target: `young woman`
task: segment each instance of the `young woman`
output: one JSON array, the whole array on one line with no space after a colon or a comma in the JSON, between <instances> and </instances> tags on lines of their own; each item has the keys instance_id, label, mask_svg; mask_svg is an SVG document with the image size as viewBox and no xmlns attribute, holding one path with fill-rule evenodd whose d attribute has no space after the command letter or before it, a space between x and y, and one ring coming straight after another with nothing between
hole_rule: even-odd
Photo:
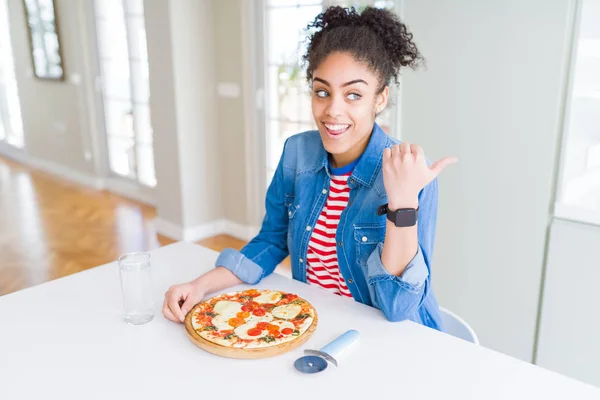
<instances>
[{"instance_id":1,"label":"young woman","mask_svg":"<svg viewBox=\"0 0 600 400\"><path fill-rule=\"evenodd\" d=\"M390 11L368 7L360 15L353 9L331 7L322 12L308 28L316 28L304 59L307 63L307 78L312 91L312 113L318 130L297 134L287 139L281 158L266 196L266 213L259 234L240 251L226 249L220 254L214 269L191 282L172 286L165 295L163 313L168 319L181 322L187 312L207 294L241 283L256 284L267 275L289 254L294 279L318 286L337 294L380 309L389 321L398 321L407 319L441 330L439 307L430 286L430 267L436 226L438 190L436 176L447 166L455 162L456 158L446 157L429 166L420 147L414 144L402 143L386 135L374 120L387 106L390 84L398 78L401 67L417 67L422 58L405 25Z\"/></svg>"}]
</instances>

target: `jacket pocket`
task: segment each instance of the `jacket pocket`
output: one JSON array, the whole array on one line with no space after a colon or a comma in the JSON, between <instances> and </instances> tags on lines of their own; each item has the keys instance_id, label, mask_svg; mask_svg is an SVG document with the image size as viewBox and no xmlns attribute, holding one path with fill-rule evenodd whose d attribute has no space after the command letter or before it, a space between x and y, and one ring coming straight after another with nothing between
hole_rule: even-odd
<instances>
[{"instance_id":1,"label":"jacket pocket","mask_svg":"<svg viewBox=\"0 0 600 400\"><path fill-rule=\"evenodd\" d=\"M354 236L356 248L357 263L366 268L368 259L379 243L383 243L385 236L386 225L354 225Z\"/></svg>"}]
</instances>

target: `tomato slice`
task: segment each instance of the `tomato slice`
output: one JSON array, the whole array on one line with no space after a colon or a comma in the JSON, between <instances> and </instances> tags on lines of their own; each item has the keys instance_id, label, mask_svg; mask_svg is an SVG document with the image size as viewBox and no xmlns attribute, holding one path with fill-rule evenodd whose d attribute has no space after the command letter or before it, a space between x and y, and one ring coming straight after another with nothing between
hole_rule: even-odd
<instances>
[{"instance_id":1,"label":"tomato slice","mask_svg":"<svg viewBox=\"0 0 600 400\"><path fill-rule=\"evenodd\" d=\"M266 330L270 324L267 322L259 322L256 326L256 328L263 330Z\"/></svg>"},{"instance_id":2,"label":"tomato slice","mask_svg":"<svg viewBox=\"0 0 600 400\"><path fill-rule=\"evenodd\" d=\"M247 333L250 336L258 336L262 334L262 330L257 328L252 328L248 330Z\"/></svg>"},{"instance_id":3,"label":"tomato slice","mask_svg":"<svg viewBox=\"0 0 600 400\"><path fill-rule=\"evenodd\" d=\"M290 300L291 301L292 301L298 298L298 295L289 293L286 296L286 298Z\"/></svg>"},{"instance_id":4,"label":"tomato slice","mask_svg":"<svg viewBox=\"0 0 600 400\"><path fill-rule=\"evenodd\" d=\"M274 324L268 324L267 328L266 329L271 333L275 332L279 332L279 326Z\"/></svg>"},{"instance_id":5,"label":"tomato slice","mask_svg":"<svg viewBox=\"0 0 600 400\"><path fill-rule=\"evenodd\" d=\"M238 327L244 324L245 322L246 321L242 318L232 318L228 320L228 324L233 327Z\"/></svg>"},{"instance_id":6,"label":"tomato slice","mask_svg":"<svg viewBox=\"0 0 600 400\"><path fill-rule=\"evenodd\" d=\"M291 328L285 328L281 330L281 333L285 335L288 335L293 333L295 331Z\"/></svg>"},{"instance_id":7,"label":"tomato slice","mask_svg":"<svg viewBox=\"0 0 600 400\"><path fill-rule=\"evenodd\" d=\"M274 336L276 338L280 337L281 335L280 331L278 330L274 331L269 331L270 335Z\"/></svg>"},{"instance_id":8,"label":"tomato slice","mask_svg":"<svg viewBox=\"0 0 600 400\"><path fill-rule=\"evenodd\" d=\"M243 312L239 312L235 315L239 318L243 318L242 319L248 318L250 316L250 312L249 312L241 311Z\"/></svg>"},{"instance_id":9,"label":"tomato slice","mask_svg":"<svg viewBox=\"0 0 600 400\"><path fill-rule=\"evenodd\" d=\"M242 311L243 312L247 312L251 311L251 307L247 306L249 305L244 305L244 307L243 305L241 309Z\"/></svg>"},{"instance_id":10,"label":"tomato slice","mask_svg":"<svg viewBox=\"0 0 600 400\"><path fill-rule=\"evenodd\" d=\"M265 310L261 309L262 308L258 308L253 310L252 309L252 314L256 316L264 316L265 314Z\"/></svg>"}]
</instances>

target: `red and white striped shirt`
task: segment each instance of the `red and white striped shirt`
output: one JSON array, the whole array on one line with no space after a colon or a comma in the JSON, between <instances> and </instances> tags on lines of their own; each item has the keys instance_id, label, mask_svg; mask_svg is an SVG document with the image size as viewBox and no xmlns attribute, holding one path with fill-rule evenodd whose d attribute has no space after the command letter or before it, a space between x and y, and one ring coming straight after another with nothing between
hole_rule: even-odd
<instances>
[{"instance_id":1,"label":"red and white striped shirt","mask_svg":"<svg viewBox=\"0 0 600 400\"><path fill-rule=\"evenodd\" d=\"M321 287L341 296L352 298L352 295L347 286L345 281L340 272L338 262L336 244L336 233L341 214L348 204L350 190L347 181L352 171L345 174L331 176L330 187L328 198L315 226L309 242L307 256L307 282Z\"/></svg>"}]
</instances>

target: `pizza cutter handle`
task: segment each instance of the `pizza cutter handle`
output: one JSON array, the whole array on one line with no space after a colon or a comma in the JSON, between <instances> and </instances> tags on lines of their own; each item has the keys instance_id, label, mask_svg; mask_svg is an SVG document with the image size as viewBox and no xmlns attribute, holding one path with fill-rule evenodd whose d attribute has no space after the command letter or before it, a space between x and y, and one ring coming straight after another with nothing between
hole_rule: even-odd
<instances>
[{"instance_id":1,"label":"pizza cutter handle","mask_svg":"<svg viewBox=\"0 0 600 400\"><path fill-rule=\"evenodd\" d=\"M339 356L342 352L353 344L357 342L360 336L359 332L355 330L349 330L325 346L319 351L326 353L335 358L335 357Z\"/></svg>"}]
</instances>

